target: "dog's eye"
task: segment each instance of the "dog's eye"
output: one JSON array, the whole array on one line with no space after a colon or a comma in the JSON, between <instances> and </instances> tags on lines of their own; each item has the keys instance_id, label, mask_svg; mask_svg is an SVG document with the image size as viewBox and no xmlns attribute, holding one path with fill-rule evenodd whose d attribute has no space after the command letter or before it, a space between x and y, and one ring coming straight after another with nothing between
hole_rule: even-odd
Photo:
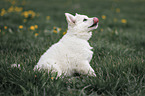
<instances>
[{"instance_id":1,"label":"dog's eye","mask_svg":"<svg viewBox=\"0 0 145 96\"><path fill-rule=\"evenodd\" d=\"M87 19L83 19L83 21L87 21Z\"/></svg>"}]
</instances>

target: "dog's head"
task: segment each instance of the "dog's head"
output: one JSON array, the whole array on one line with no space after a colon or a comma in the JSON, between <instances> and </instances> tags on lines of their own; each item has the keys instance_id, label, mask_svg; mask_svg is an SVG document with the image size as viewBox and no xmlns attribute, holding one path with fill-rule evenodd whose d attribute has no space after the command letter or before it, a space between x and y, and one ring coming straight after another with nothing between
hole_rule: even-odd
<instances>
[{"instance_id":1,"label":"dog's head","mask_svg":"<svg viewBox=\"0 0 145 96\"><path fill-rule=\"evenodd\" d=\"M74 30L78 32L88 32L92 30L97 28L98 26L99 19L96 17L90 18L85 15L81 15L76 13L76 15L74 16L68 13L65 13L66 18L68 23L68 29Z\"/></svg>"}]
</instances>

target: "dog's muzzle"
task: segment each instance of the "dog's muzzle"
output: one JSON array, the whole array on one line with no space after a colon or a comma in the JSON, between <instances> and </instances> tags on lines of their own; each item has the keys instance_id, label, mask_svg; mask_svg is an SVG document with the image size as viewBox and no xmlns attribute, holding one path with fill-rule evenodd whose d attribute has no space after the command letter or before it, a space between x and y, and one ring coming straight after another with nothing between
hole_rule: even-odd
<instances>
[{"instance_id":1,"label":"dog's muzzle","mask_svg":"<svg viewBox=\"0 0 145 96\"><path fill-rule=\"evenodd\" d=\"M97 26L97 25L99 21L100 20L96 17L94 17L93 20L93 26L92 24L89 28Z\"/></svg>"}]
</instances>

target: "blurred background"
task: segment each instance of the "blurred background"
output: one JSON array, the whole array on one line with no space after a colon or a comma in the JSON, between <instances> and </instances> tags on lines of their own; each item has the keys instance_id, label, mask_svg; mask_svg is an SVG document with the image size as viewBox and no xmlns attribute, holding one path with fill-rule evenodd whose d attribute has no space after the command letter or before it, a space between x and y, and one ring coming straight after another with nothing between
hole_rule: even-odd
<instances>
[{"instance_id":1,"label":"blurred background","mask_svg":"<svg viewBox=\"0 0 145 96\"><path fill-rule=\"evenodd\" d=\"M24 29L23 30L31 26L32 25L38 25L40 30L41 29L43 30L49 28L51 29L53 26L57 26L64 29L62 30L65 31L66 25L66 23L64 13L67 12L72 14L75 15L75 13L84 14L89 16L90 17L97 17L100 19L100 23L99 30L103 30L107 27L120 29L120 28L141 27L145 26L142 24L145 19L144 14L145 14L144 10L145 0L127 0L129 1L123 0L73 0L1 0L0 3L0 30L3 30L5 25L6 26L12 31L17 29L19 25L23 25ZM134 29L137 30L136 28Z\"/></svg>"}]
</instances>

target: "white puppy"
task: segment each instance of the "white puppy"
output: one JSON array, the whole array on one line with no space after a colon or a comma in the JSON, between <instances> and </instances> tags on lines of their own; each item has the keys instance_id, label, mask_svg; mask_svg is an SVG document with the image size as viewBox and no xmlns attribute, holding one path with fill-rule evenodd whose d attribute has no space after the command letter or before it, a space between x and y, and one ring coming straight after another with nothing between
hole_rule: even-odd
<instances>
[{"instance_id":1,"label":"white puppy","mask_svg":"<svg viewBox=\"0 0 145 96\"><path fill-rule=\"evenodd\" d=\"M34 70L39 69L46 69L49 71L51 70L57 72L57 75L60 76L63 74L69 76L73 75L73 73L87 74L90 76L96 76L94 71L90 65L89 62L91 61L93 53L91 50L93 48L89 45L88 41L92 35L92 34L91 30L96 29L98 26L98 22L99 22L98 18L94 17L95 18L89 18L86 16L77 14L74 16L68 13L65 13L66 18L68 23L68 30L66 34L67 35L64 35L60 41L50 47L41 57L39 61L35 67Z\"/></svg>"}]
</instances>

